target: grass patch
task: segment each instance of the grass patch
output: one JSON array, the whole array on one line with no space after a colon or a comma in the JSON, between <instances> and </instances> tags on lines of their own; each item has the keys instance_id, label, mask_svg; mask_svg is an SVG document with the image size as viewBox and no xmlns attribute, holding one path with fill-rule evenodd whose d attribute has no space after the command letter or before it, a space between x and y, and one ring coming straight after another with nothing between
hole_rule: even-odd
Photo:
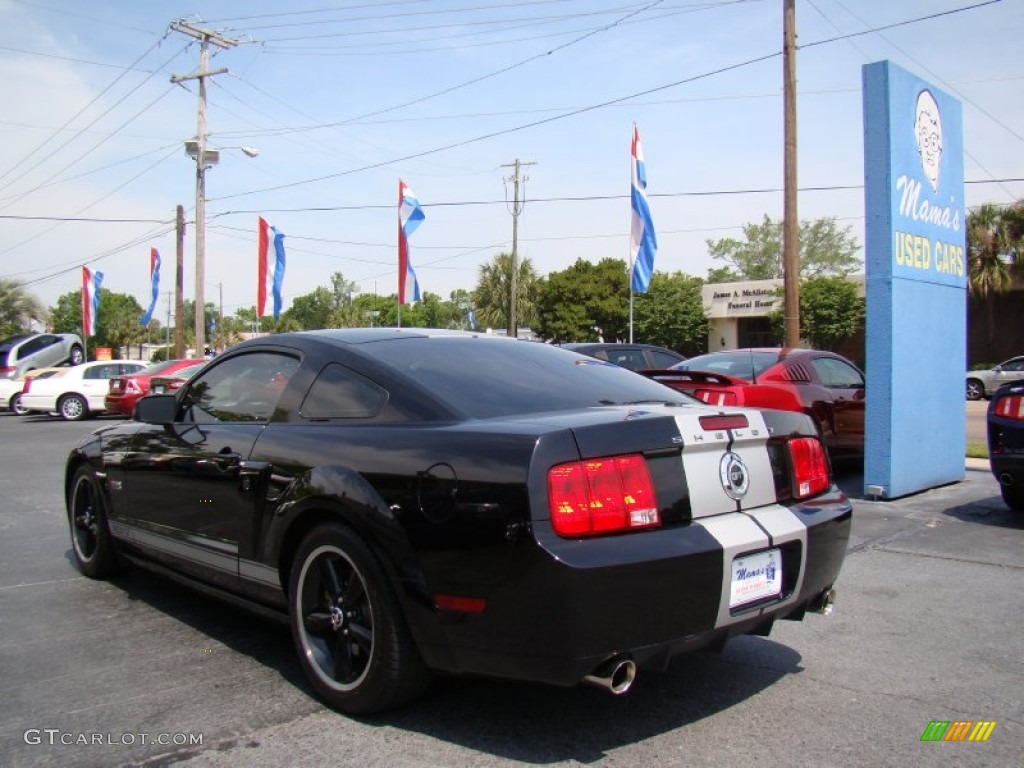
<instances>
[{"instance_id":1,"label":"grass patch","mask_svg":"<svg viewBox=\"0 0 1024 768\"><path fill-rule=\"evenodd\" d=\"M966 458L988 459L989 456L987 444L981 443L968 443L966 447Z\"/></svg>"}]
</instances>

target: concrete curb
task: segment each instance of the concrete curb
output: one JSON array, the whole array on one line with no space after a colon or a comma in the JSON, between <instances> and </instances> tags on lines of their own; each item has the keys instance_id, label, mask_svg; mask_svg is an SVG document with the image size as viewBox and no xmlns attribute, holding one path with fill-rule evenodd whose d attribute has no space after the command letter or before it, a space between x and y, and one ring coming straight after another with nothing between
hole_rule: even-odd
<instances>
[{"instance_id":1,"label":"concrete curb","mask_svg":"<svg viewBox=\"0 0 1024 768\"><path fill-rule=\"evenodd\" d=\"M965 465L966 470L983 471L991 471L990 462L986 459L970 458L966 458Z\"/></svg>"}]
</instances>

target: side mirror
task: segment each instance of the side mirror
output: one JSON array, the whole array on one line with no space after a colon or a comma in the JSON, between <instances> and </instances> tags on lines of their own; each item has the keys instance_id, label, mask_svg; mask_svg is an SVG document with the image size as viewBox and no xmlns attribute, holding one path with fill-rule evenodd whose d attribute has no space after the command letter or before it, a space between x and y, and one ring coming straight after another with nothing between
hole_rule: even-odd
<instances>
[{"instance_id":1,"label":"side mirror","mask_svg":"<svg viewBox=\"0 0 1024 768\"><path fill-rule=\"evenodd\" d=\"M139 422L151 424L168 424L173 423L177 408L176 397L172 394L158 394L156 395L148 395L139 399L136 403L133 411L132 420Z\"/></svg>"},{"instance_id":2,"label":"side mirror","mask_svg":"<svg viewBox=\"0 0 1024 768\"><path fill-rule=\"evenodd\" d=\"M1001 365L996 365L992 370L997 373L1002 372L1003 369Z\"/></svg>"}]
</instances>

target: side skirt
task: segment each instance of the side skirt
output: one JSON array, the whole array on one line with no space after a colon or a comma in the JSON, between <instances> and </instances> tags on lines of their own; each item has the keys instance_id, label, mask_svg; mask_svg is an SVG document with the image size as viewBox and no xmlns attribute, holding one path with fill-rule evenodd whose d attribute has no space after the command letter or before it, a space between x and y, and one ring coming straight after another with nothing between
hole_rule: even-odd
<instances>
[{"instance_id":1,"label":"side skirt","mask_svg":"<svg viewBox=\"0 0 1024 768\"><path fill-rule=\"evenodd\" d=\"M136 556L123 550L119 554L122 559L134 565L204 594L283 625L288 626L288 616L287 612L274 609L190 577L147 559Z\"/></svg>"}]
</instances>

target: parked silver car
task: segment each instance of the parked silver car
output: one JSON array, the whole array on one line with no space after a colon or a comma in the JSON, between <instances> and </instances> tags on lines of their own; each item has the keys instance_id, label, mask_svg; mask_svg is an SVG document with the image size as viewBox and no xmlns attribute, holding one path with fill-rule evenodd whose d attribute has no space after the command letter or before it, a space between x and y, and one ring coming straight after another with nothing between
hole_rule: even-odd
<instances>
[{"instance_id":1,"label":"parked silver car","mask_svg":"<svg viewBox=\"0 0 1024 768\"><path fill-rule=\"evenodd\" d=\"M64 364L77 365L84 361L84 346L79 336L72 334L32 333L8 338L0 341L0 378L13 379L23 377L25 373L32 370Z\"/></svg>"},{"instance_id":2,"label":"parked silver car","mask_svg":"<svg viewBox=\"0 0 1024 768\"><path fill-rule=\"evenodd\" d=\"M1024 356L1018 356L1009 359L990 369L982 370L968 371L966 375L966 400L977 400L990 397L1004 384L1024 378Z\"/></svg>"}]
</instances>

